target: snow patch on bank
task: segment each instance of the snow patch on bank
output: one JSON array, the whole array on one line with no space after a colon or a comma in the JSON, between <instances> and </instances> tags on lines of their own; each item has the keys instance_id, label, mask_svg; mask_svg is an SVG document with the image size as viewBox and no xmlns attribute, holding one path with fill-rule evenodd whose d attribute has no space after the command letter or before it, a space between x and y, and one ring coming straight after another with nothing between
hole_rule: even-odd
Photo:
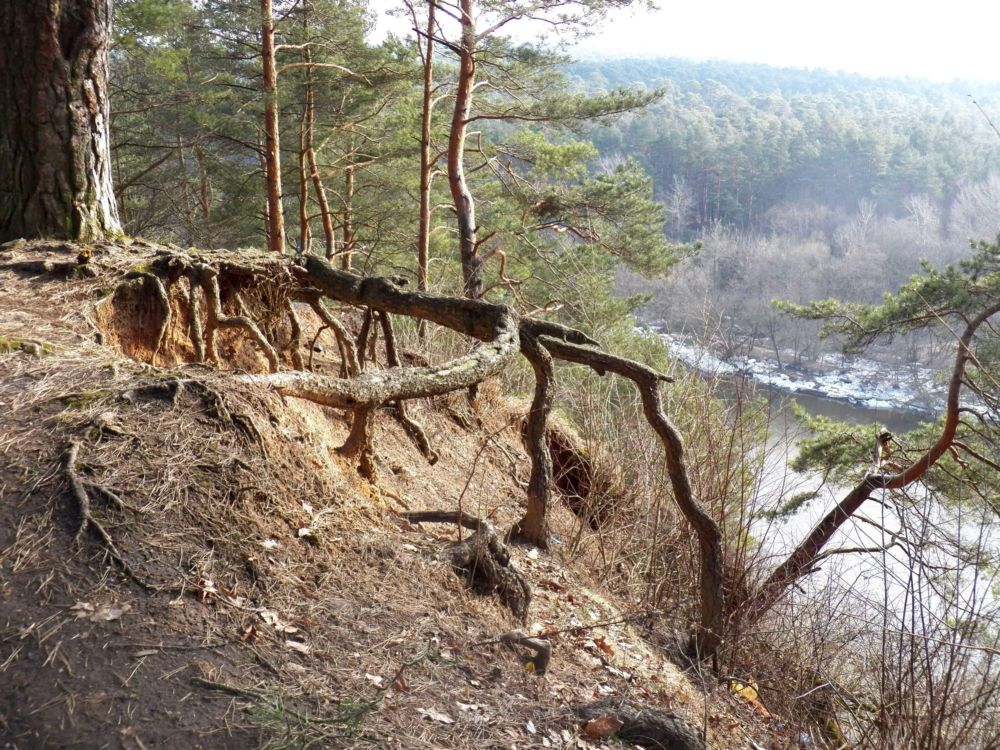
<instances>
[{"instance_id":1,"label":"snow patch on bank","mask_svg":"<svg viewBox=\"0 0 1000 750\"><path fill-rule=\"evenodd\" d=\"M916 366L894 366L861 357L828 354L822 355L814 370L794 368L772 359L743 356L736 359L723 360L708 350L679 335L660 332L656 326L649 326L645 332L659 337L673 354L687 365L705 374L744 377L760 384L793 394L798 393L842 401L870 409L889 409L931 414L944 400L944 387L939 383L937 370Z\"/></svg>"}]
</instances>

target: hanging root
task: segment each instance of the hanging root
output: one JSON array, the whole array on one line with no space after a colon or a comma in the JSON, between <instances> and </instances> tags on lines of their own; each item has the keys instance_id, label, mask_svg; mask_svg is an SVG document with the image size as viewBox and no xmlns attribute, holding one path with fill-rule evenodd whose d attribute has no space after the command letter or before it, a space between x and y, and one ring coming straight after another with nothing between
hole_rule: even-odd
<instances>
[{"instance_id":1,"label":"hanging root","mask_svg":"<svg viewBox=\"0 0 1000 750\"><path fill-rule=\"evenodd\" d=\"M125 280L142 279L146 293L151 293L159 303L162 310L162 321L149 363L155 366L157 357L165 343L172 321L172 308L167 289L162 280L153 273L134 271L125 275Z\"/></svg>"},{"instance_id":2,"label":"hanging root","mask_svg":"<svg viewBox=\"0 0 1000 750\"><path fill-rule=\"evenodd\" d=\"M508 539L519 539L532 543L542 549L548 549L547 507L552 477L552 461L546 438L548 416L551 411L554 393L552 356L540 344L537 338L523 327L520 334L520 350L532 365L536 380L534 394L526 425L526 442L531 461L531 470L528 486L528 501L526 515L508 532Z\"/></svg>"},{"instance_id":3,"label":"hanging root","mask_svg":"<svg viewBox=\"0 0 1000 750\"><path fill-rule=\"evenodd\" d=\"M75 440L70 443L63 461L63 469L69 483L71 491L78 504L80 515L80 522L74 540L78 545L88 528L92 528L103 542L112 560L118 565L128 578L147 590L152 590L151 586L140 577L120 553L110 535L104 527L92 514L90 498L84 482L80 478L76 468L81 443ZM94 483L94 488L107 497L115 499L120 506L127 507L123 501L112 491Z\"/></svg>"},{"instance_id":4,"label":"hanging root","mask_svg":"<svg viewBox=\"0 0 1000 750\"><path fill-rule=\"evenodd\" d=\"M304 364L301 355L302 327L300 319L294 309L294 304L290 299L286 299L285 304L290 326L290 339L286 351L288 351L294 368L300 370L304 369Z\"/></svg>"},{"instance_id":5,"label":"hanging root","mask_svg":"<svg viewBox=\"0 0 1000 750\"><path fill-rule=\"evenodd\" d=\"M398 420L417 445L419 449L430 465L436 464L439 459L439 454L434 450L424 429L419 423L408 415L404 399L399 399L394 402L396 416ZM385 343L387 361L390 367L401 367L394 330L390 315L385 312L379 312L379 319Z\"/></svg>"},{"instance_id":6,"label":"hanging root","mask_svg":"<svg viewBox=\"0 0 1000 750\"><path fill-rule=\"evenodd\" d=\"M371 434L371 429L374 409L370 406L364 405L352 409L353 419L349 434L344 444L336 452L345 457L358 460L358 472L369 481L374 481L376 477L376 472Z\"/></svg>"},{"instance_id":7,"label":"hanging root","mask_svg":"<svg viewBox=\"0 0 1000 750\"><path fill-rule=\"evenodd\" d=\"M198 292L200 285L197 272L192 269L187 274L189 284L188 289L189 327L189 335L197 362L202 363L206 362L206 350L201 319L201 304Z\"/></svg>"},{"instance_id":8,"label":"hanging root","mask_svg":"<svg viewBox=\"0 0 1000 750\"><path fill-rule=\"evenodd\" d=\"M356 342L356 350L358 358L359 368L359 372L365 368L367 354L369 347L369 341L371 337L373 318L373 311L371 307L367 307Z\"/></svg>"},{"instance_id":9,"label":"hanging root","mask_svg":"<svg viewBox=\"0 0 1000 750\"><path fill-rule=\"evenodd\" d=\"M241 328L247 331L255 341L269 363L270 372L277 372L279 365L279 358L273 347L256 324L247 316L227 316L222 309L218 279L218 271L207 264L197 264L199 283L205 293L207 304L207 323L204 334L208 356L213 362L218 363L218 354L214 335L219 328Z\"/></svg>"},{"instance_id":10,"label":"hanging root","mask_svg":"<svg viewBox=\"0 0 1000 750\"><path fill-rule=\"evenodd\" d=\"M352 377L358 374L360 367L355 344L346 327L332 315L322 302L318 294L306 296L303 292L306 301L320 320L333 331L338 344L342 363L342 370L341 377Z\"/></svg>"},{"instance_id":11,"label":"hanging root","mask_svg":"<svg viewBox=\"0 0 1000 750\"><path fill-rule=\"evenodd\" d=\"M512 561L509 550L488 522L459 512L433 511L400 514L414 523L427 522L454 523L474 530L473 534L452 547L450 557L454 572L466 580L470 588L483 594L496 594L518 620L525 622L531 598L531 591L526 579Z\"/></svg>"}]
</instances>

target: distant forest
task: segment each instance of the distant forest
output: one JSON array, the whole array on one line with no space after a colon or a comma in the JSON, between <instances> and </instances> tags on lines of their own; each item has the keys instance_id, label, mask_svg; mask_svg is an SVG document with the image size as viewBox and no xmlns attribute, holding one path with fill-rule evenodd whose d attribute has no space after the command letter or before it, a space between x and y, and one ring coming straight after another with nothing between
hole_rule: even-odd
<instances>
[{"instance_id":1,"label":"distant forest","mask_svg":"<svg viewBox=\"0 0 1000 750\"><path fill-rule=\"evenodd\" d=\"M781 223L782 206L822 205L834 212L854 212L861 201L874 201L882 215L903 216L917 197L939 206L946 231L963 192L1000 171L1000 137L972 101L973 96L985 110L1000 113L1000 85L936 84L923 81L866 78L857 75L813 70L778 69L760 65L667 59L577 63L570 69L578 85L589 91L640 84L649 89L663 89L664 97L643 115L632 115L592 134L602 153L619 152L636 156L651 174L663 199L675 193L685 209L674 218L674 233L690 235L719 222L729 226L764 229ZM956 216L957 230L969 228Z\"/></svg>"},{"instance_id":2,"label":"distant forest","mask_svg":"<svg viewBox=\"0 0 1000 750\"><path fill-rule=\"evenodd\" d=\"M621 286L627 291L656 291L648 315L675 325L703 329L713 318L734 320L739 343L789 347L807 356L818 352L811 331L785 320L769 306L773 297L790 297L797 301L826 296L871 303L920 269L919 260L947 263L967 254L969 238L993 239L1000 230L1000 135L992 125L1000 116L1000 84L938 83L905 79L873 79L853 74L774 68L762 65L658 59L575 63L570 70L574 84L588 91L638 85L665 93L643 113L631 114L593 130L590 136L607 161L635 157L653 178L656 197L665 205L669 238L704 243L700 255L675 271L668 281L647 282L630 275ZM909 360L934 358L933 348L911 345L904 351Z\"/></svg>"}]
</instances>

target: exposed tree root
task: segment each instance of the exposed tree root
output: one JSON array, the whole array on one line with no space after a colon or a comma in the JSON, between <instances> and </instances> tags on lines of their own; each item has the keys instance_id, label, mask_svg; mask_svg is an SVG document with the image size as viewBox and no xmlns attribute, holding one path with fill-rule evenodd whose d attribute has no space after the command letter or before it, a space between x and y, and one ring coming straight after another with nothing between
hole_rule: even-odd
<instances>
[{"instance_id":1,"label":"exposed tree root","mask_svg":"<svg viewBox=\"0 0 1000 750\"><path fill-rule=\"evenodd\" d=\"M319 319L333 331L337 342L342 364L341 377L353 377L361 370L354 341L344 324L331 315L329 311L322 302L317 294L312 294L307 296L306 300Z\"/></svg>"},{"instance_id":2,"label":"exposed tree root","mask_svg":"<svg viewBox=\"0 0 1000 750\"><path fill-rule=\"evenodd\" d=\"M366 357L368 356L369 344L372 334L372 326L374 318L373 310L369 307L365 311L360 330L356 340L356 350L358 358L359 367L359 371L365 369L366 363Z\"/></svg>"},{"instance_id":3,"label":"exposed tree root","mask_svg":"<svg viewBox=\"0 0 1000 750\"><path fill-rule=\"evenodd\" d=\"M496 594L515 617L524 623L531 598L531 589L524 576L512 562L509 551L488 522L461 512L431 511L427 512L410 512L399 515L413 522L453 523L474 530L473 534L453 546L450 555L452 565L458 575L464 578L473 590L486 594Z\"/></svg>"},{"instance_id":4,"label":"exposed tree root","mask_svg":"<svg viewBox=\"0 0 1000 750\"><path fill-rule=\"evenodd\" d=\"M679 433L664 413L658 385L671 379L642 364L595 349L548 336L540 336L539 341L554 357L589 366L600 374L612 372L633 381L640 394L646 419L660 438L665 454L675 500L685 518L698 536L701 559L700 584L701 606L701 625L692 649L694 653L704 657L715 655L725 630L725 607L723 583L723 557L721 532L717 523L694 497L684 460L684 445Z\"/></svg>"},{"instance_id":5,"label":"exposed tree root","mask_svg":"<svg viewBox=\"0 0 1000 750\"><path fill-rule=\"evenodd\" d=\"M341 455L359 460L358 472L370 481L374 481L376 477L376 470L374 462L374 454L371 437L371 425L374 414L373 406L363 405L352 409L352 425L345 443L336 450Z\"/></svg>"},{"instance_id":6,"label":"exposed tree root","mask_svg":"<svg viewBox=\"0 0 1000 750\"><path fill-rule=\"evenodd\" d=\"M552 645L550 641L546 639L530 637L520 630L513 630L500 637L499 641L504 644L514 646L522 646L534 652L525 664L531 668L537 675L544 675L551 661Z\"/></svg>"},{"instance_id":7,"label":"exposed tree root","mask_svg":"<svg viewBox=\"0 0 1000 750\"><path fill-rule=\"evenodd\" d=\"M188 287L189 335L195 355L196 361L202 363L206 361L206 351L201 316L201 305L198 293L200 285L197 272L192 269L187 273Z\"/></svg>"},{"instance_id":8,"label":"exposed tree root","mask_svg":"<svg viewBox=\"0 0 1000 750\"><path fill-rule=\"evenodd\" d=\"M525 540L543 549L548 549L547 507L552 477L552 461L546 437L547 423L553 400L553 375L552 358L531 332L522 327L520 338L520 351L531 363L535 376L535 392L528 416L526 430L526 442L531 461L531 471L527 490L528 500L526 515L508 532L508 538Z\"/></svg>"},{"instance_id":9,"label":"exposed tree root","mask_svg":"<svg viewBox=\"0 0 1000 750\"><path fill-rule=\"evenodd\" d=\"M629 743L638 745L649 750L704 750L706 746L701 730L675 714L657 708L641 707L610 700L604 700L574 708L575 713L587 722L602 722L600 733L595 739L603 739L610 735Z\"/></svg>"},{"instance_id":10,"label":"exposed tree root","mask_svg":"<svg viewBox=\"0 0 1000 750\"><path fill-rule=\"evenodd\" d=\"M159 332L151 355L150 364L155 366L157 357L162 349L172 322L172 308L167 289L162 280L154 274L146 272L134 271L126 274L125 279L142 279L147 294L155 298L162 310L162 319Z\"/></svg>"},{"instance_id":11,"label":"exposed tree root","mask_svg":"<svg viewBox=\"0 0 1000 750\"><path fill-rule=\"evenodd\" d=\"M90 498L86 489L87 483L80 479L76 466L81 443L75 440L70 442L63 461L63 468L70 486L71 491L78 505L80 516L80 522L74 540L79 544L88 528L92 528L104 544L109 555L127 577L147 591L151 591L154 588L140 577L118 550L111 536L104 527L92 514ZM104 495L116 499L119 504L124 507L124 503L114 492L95 484L89 483Z\"/></svg>"},{"instance_id":12,"label":"exposed tree root","mask_svg":"<svg viewBox=\"0 0 1000 750\"><path fill-rule=\"evenodd\" d=\"M372 416L381 406L393 405L400 420L429 461L437 459L424 430L406 412L405 401L475 388L481 381L506 369L520 352L531 362L536 378L535 394L528 420L527 441L532 460L527 512L511 533L545 548L547 540L547 508L552 479L551 458L545 436L553 395L553 358L585 364L599 373L612 372L632 380L639 389L646 417L662 441L676 501L698 536L702 559L702 620L696 647L703 656L716 652L723 632L721 535L717 525L693 497L683 460L683 443L664 413L657 385L666 378L640 364L602 352L595 341L578 331L542 320L521 320L512 308L476 300L402 291L400 279L358 276L338 269L315 255L302 256L295 261L273 256L242 256L198 257L172 250L161 251L151 264L152 273L168 282L152 281L157 298L166 298L172 283L187 276L190 317L188 333L197 359L219 361L215 338L219 328L237 328L247 332L268 361L270 375L236 375L242 383L273 388L283 395L309 400L324 406L349 410L354 417L350 433L339 453L357 460L362 476L375 478L371 431ZM483 526L453 550L453 562L475 586L499 593L517 617L525 616L530 596L524 579L510 565L509 554L490 526ZM440 325L481 342L468 353L445 363L402 366L389 314L399 314ZM341 354L341 378L304 370L300 350L302 327L286 294L268 296L277 285L297 284L291 298L308 303L324 325L334 331ZM241 290L257 289L272 321L286 315L291 328L290 359L294 370L279 371L279 352L251 316L242 309ZM353 341L345 326L324 307L323 298L366 310L359 337ZM220 399L200 394L212 410L253 437L253 421L231 417ZM132 395L177 399L186 381L134 390ZM378 326L383 333L388 368L363 370L366 361L377 366L373 350ZM219 284L234 303L243 314L225 315ZM164 330L161 326L154 351L159 354L163 344ZM204 329L198 289L204 293ZM277 340L279 331L268 329Z\"/></svg>"},{"instance_id":13,"label":"exposed tree root","mask_svg":"<svg viewBox=\"0 0 1000 750\"><path fill-rule=\"evenodd\" d=\"M200 284L205 293L207 304L207 322L204 335L208 356L214 362L218 363L218 354L214 335L219 328L241 328L247 331L255 341L267 360L271 372L277 372L279 365L279 358L273 347L253 320L246 316L227 316L222 309L218 279L218 270L206 264L198 264L196 267Z\"/></svg>"},{"instance_id":14,"label":"exposed tree root","mask_svg":"<svg viewBox=\"0 0 1000 750\"><path fill-rule=\"evenodd\" d=\"M286 313L289 319L290 331L290 338L287 350L294 368L300 370L304 369L304 365L301 354L302 330L301 322L294 308L294 304L290 299L286 299L285 304Z\"/></svg>"},{"instance_id":15,"label":"exposed tree root","mask_svg":"<svg viewBox=\"0 0 1000 750\"><path fill-rule=\"evenodd\" d=\"M406 431L415 442L419 449L430 465L434 465L439 460L439 455L432 447L424 429L419 423L408 415L405 400L397 399L394 403L397 418ZM381 311L379 318L385 342L387 360L389 367L397 367L401 366L395 334L390 315Z\"/></svg>"}]
</instances>

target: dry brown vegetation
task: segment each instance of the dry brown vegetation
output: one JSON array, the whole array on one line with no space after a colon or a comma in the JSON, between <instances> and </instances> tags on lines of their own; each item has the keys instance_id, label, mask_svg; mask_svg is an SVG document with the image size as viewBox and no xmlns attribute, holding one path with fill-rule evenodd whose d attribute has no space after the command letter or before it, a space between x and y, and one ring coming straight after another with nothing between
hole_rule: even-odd
<instances>
[{"instance_id":1,"label":"dry brown vegetation","mask_svg":"<svg viewBox=\"0 0 1000 750\"><path fill-rule=\"evenodd\" d=\"M712 680L682 674L656 644L674 643L663 612L614 596L588 571L599 568L600 544L589 542L590 524L562 506L551 509L551 531L564 543L545 553L513 546L510 555L533 589L526 621L521 625L496 598L471 591L452 569L448 548L468 532L453 524L410 524L402 512L457 509L506 529L522 516L529 467L520 434L526 404L508 398L494 380L484 383L474 406L460 393L410 403L440 460L431 463L390 406L373 411L375 483L357 474L355 461L337 451L350 431L343 411L284 396L240 372L267 372L268 357L243 325L218 330L218 366L195 363L187 301L172 295L169 322L145 275L155 247L94 247L82 275L75 246L20 243L4 246L0 307L0 602L0 733L12 747L597 747L613 741L589 738L576 708L601 699L671 712L707 729L710 748L735 748L767 733L752 711ZM338 342L305 305L295 306L314 372L339 372ZM533 652L500 641L514 626L551 641L554 653L544 675L525 668ZM241 300L279 351L296 336L291 320L261 318L256 299ZM363 324L357 313L341 318L352 332Z\"/></svg>"}]
</instances>

